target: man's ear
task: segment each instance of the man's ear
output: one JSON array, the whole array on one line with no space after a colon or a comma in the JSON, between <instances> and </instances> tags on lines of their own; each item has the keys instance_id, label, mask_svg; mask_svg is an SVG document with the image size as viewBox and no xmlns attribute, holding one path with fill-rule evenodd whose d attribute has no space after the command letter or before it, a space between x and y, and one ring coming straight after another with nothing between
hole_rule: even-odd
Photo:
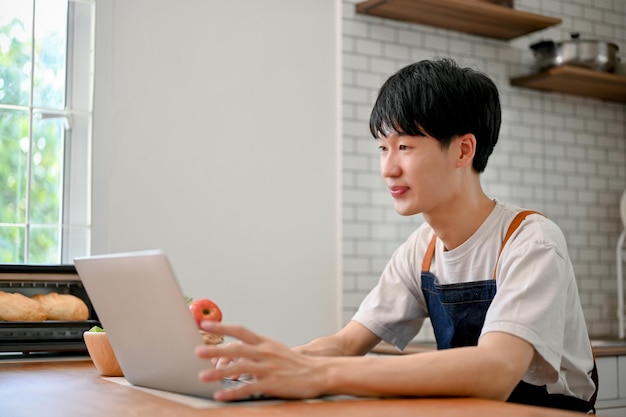
<instances>
[{"instance_id":1,"label":"man's ear","mask_svg":"<svg viewBox=\"0 0 626 417\"><path fill-rule=\"evenodd\" d=\"M472 162L474 158L476 149L476 139L474 135L469 133L459 136L456 141L457 143L458 154L457 165L458 167L467 166L472 166Z\"/></svg>"}]
</instances>

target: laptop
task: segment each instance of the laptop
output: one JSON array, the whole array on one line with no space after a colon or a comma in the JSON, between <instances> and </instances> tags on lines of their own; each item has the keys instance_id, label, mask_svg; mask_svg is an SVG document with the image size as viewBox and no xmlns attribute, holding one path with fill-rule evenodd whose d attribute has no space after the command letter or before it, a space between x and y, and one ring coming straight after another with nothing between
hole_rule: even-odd
<instances>
[{"instance_id":1,"label":"laptop","mask_svg":"<svg viewBox=\"0 0 626 417\"><path fill-rule=\"evenodd\" d=\"M214 392L233 381L206 383L198 380L198 371L213 366L211 361L198 359L193 351L196 346L204 343L166 255L161 250L152 250L75 258L74 263L88 296L109 339L125 377L129 383L139 386L207 398L211 398Z\"/></svg>"}]
</instances>

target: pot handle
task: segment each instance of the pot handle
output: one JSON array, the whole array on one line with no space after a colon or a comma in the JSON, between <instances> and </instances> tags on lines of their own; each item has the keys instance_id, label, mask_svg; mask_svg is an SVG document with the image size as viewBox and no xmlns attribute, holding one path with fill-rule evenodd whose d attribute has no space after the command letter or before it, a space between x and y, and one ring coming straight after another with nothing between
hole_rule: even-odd
<instances>
[{"instance_id":1,"label":"pot handle","mask_svg":"<svg viewBox=\"0 0 626 417\"><path fill-rule=\"evenodd\" d=\"M540 41L530 45L530 49L534 50L546 48L554 48L555 46L555 42L550 40L544 40Z\"/></svg>"}]
</instances>

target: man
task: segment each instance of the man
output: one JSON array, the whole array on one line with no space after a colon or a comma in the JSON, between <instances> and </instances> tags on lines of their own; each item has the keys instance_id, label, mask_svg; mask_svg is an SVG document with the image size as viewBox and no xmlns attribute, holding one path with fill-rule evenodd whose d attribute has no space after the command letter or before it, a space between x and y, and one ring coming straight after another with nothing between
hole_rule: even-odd
<instances>
[{"instance_id":1,"label":"man","mask_svg":"<svg viewBox=\"0 0 626 417\"><path fill-rule=\"evenodd\" d=\"M210 381L241 374L253 374L255 382L240 388L218 392L215 399L232 400L257 392L288 398L305 398L328 394L349 394L365 396L471 396L583 411L594 410L597 375L572 267L563 233L545 216L491 199L484 193L479 178L498 139L501 112L497 88L487 76L468 68L460 68L451 60L421 61L398 71L383 84L370 118L370 130L379 143L381 172L398 213L406 216L422 213L425 221L392 256L377 285L365 299L351 322L338 332L293 349L238 326L204 322L204 330L236 337L242 342L196 349L200 358L222 358L223 366L200 373L201 380ZM419 330L425 317L431 318L439 350L427 353L381 357L364 355L383 339L403 349Z\"/></svg>"}]
</instances>

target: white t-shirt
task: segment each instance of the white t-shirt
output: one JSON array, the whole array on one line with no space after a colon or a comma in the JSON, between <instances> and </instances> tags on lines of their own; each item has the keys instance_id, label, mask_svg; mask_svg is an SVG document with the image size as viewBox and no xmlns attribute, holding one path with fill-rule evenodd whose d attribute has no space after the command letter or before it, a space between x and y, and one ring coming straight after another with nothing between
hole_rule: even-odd
<instances>
[{"instance_id":1,"label":"white t-shirt","mask_svg":"<svg viewBox=\"0 0 626 417\"><path fill-rule=\"evenodd\" d=\"M536 355L522 380L535 385L546 385L549 393L564 394L587 400L594 394L595 387L589 375L594 365L592 353L574 274L565 239L557 225L543 216L533 213L525 219L509 240L501 254L496 271L497 292L488 310L481 335L493 331L505 332L521 338L533 345ZM428 311L421 288L421 264L434 230L425 222L394 253L383 272L378 283L366 297L353 318L384 340L403 350L420 329ZM504 236L515 215L523 209L496 201L496 206L478 230L460 246L450 251L444 251L443 244L438 238L430 271L435 274L440 284L447 284L491 279Z\"/></svg>"}]
</instances>

